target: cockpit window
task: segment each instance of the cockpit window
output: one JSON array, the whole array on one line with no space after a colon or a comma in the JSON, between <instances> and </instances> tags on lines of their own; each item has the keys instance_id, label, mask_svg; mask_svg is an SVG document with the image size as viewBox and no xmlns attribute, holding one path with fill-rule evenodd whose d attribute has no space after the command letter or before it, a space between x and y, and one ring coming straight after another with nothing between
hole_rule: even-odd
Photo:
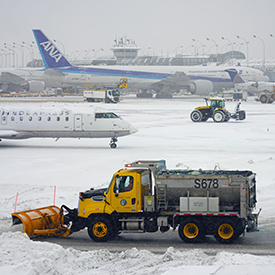
<instances>
[{"instance_id":1,"label":"cockpit window","mask_svg":"<svg viewBox=\"0 0 275 275\"><path fill-rule=\"evenodd\" d=\"M105 113L96 113L95 116L95 118L108 118L107 114Z\"/></svg>"},{"instance_id":2,"label":"cockpit window","mask_svg":"<svg viewBox=\"0 0 275 275\"><path fill-rule=\"evenodd\" d=\"M118 118L118 116L114 113L96 113L95 116L95 118Z\"/></svg>"},{"instance_id":3,"label":"cockpit window","mask_svg":"<svg viewBox=\"0 0 275 275\"><path fill-rule=\"evenodd\" d=\"M107 113L108 117L111 118L118 118L118 116L114 113Z\"/></svg>"}]
</instances>

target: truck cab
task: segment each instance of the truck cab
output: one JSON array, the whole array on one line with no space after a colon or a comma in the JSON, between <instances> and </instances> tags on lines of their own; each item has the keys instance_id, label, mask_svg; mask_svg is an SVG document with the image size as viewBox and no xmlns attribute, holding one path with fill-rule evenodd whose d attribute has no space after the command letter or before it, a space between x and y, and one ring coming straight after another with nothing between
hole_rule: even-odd
<instances>
[{"instance_id":1,"label":"truck cab","mask_svg":"<svg viewBox=\"0 0 275 275\"><path fill-rule=\"evenodd\" d=\"M146 168L142 169L122 169L115 173L107 189L103 189L99 192L93 190L89 190L80 194L79 211L79 216L86 218L93 214L98 213L112 215L114 212L119 213L137 213L143 211L144 205L143 201L144 196L152 195L152 184L150 170Z\"/></svg>"}]
</instances>

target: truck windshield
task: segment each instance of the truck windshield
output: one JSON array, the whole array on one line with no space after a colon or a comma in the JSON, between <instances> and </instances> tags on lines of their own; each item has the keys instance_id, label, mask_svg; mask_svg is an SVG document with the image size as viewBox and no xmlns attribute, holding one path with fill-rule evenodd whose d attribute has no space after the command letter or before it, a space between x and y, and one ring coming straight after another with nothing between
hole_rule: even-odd
<instances>
[{"instance_id":1,"label":"truck windshield","mask_svg":"<svg viewBox=\"0 0 275 275\"><path fill-rule=\"evenodd\" d=\"M113 96L120 96L120 92L117 90L113 90L112 93Z\"/></svg>"}]
</instances>

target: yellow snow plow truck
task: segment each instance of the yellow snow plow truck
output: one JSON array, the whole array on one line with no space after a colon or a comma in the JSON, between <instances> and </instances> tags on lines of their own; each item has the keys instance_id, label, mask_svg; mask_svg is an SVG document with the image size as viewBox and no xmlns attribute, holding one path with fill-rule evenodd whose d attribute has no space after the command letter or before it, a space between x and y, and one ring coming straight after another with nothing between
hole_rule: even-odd
<instances>
[{"instance_id":1,"label":"yellow snow plow truck","mask_svg":"<svg viewBox=\"0 0 275 275\"><path fill-rule=\"evenodd\" d=\"M142 233L173 230L178 229L178 234L183 241L189 243L202 242L206 235L213 235L220 243L230 243L234 241L245 231L252 231L257 230L258 218L259 213L253 213L256 205L256 184L255 175L252 171L204 170L167 170L165 160L159 160L151 161L145 160L127 164L114 174L108 188L96 190L92 189L79 193L79 208L71 209L64 205L59 208L55 206L50 206L32 210L12 213L13 224L23 223L24 232L31 237L43 235L50 236L60 236L65 237L86 227L91 239L98 242L103 242L115 237L121 232L138 232Z\"/></svg>"},{"instance_id":2,"label":"yellow snow plow truck","mask_svg":"<svg viewBox=\"0 0 275 275\"><path fill-rule=\"evenodd\" d=\"M237 103L237 105L234 113L231 113L225 109L225 103L223 99L214 98L210 98L210 99L205 98L206 104L206 106L203 106L197 107L191 112L190 117L193 122L204 122L211 118L216 122L219 123L224 122L228 122L230 119L243 120L246 118L246 114L244 110L240 110L240 106L241 102ZM210 102L210 104L207 103Z\"/></svg>"}]
</instances>

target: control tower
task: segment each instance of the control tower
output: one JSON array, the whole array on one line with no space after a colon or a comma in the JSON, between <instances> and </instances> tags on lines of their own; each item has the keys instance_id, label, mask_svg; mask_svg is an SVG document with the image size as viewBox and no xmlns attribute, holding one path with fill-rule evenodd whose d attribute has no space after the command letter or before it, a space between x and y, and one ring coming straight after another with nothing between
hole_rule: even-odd
<instances>
[{"instance_id":1,"label":"control tower","mask_svg":"<svg viewBox=\"0 0 275 275\"><path fill-rule=\"evenodd\" d=\"M134 40L127 39L127 37L122 37L119 39L115 39L115 45L110 49L112 50L114 55L117 59L117 64L126 64L134 60L137 56L140 49L137 45L136 45Z\"/></svg>"}]
</instances>

